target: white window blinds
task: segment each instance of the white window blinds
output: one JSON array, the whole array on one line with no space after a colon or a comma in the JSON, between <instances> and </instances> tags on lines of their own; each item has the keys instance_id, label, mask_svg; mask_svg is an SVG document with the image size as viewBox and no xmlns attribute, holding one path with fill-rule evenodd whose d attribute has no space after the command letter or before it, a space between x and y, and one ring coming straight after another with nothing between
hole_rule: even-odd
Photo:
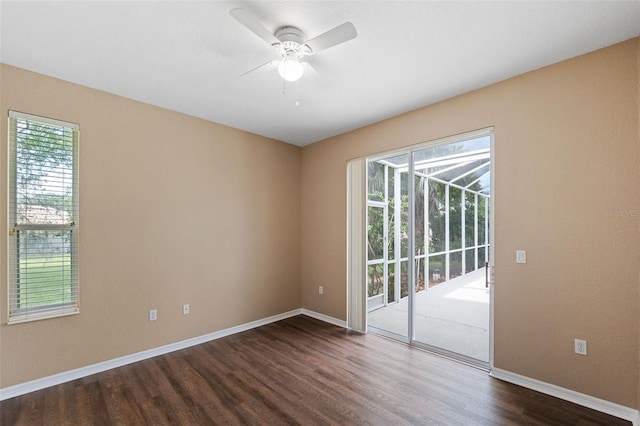
<instances>
[{"instance_id":1,"label":"white window blinds","mask_svg":"<svg viewBox=\"0 0 640 426\"><path fill-rule=\"evenodd\" d=\"M78 125L16 112L10 110L9 120L9 323L21 322L78 313L78 145L79 129Z\"/></svg>"}]
</instances>

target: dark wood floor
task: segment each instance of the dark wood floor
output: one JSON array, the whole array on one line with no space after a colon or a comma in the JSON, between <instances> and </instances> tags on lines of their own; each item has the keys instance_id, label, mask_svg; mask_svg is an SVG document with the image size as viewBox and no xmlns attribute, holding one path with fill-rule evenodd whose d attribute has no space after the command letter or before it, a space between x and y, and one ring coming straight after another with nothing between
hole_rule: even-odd
<instances>
[{"instance_id":1,"label":"dark wood floor","mask_svg":"<svg viewBox=\"0 0 640 426\"><path fill-rule=\"evenodd\" d=\"M7 400L0 404L2 425L76 425L251 424L326 424L418 425L429 424L452 425L630 425L630 423L586 408L491 378L483 371L373 335L361 335L303 316L298 316L252 330Z\"/></svg>"}]
</instances>

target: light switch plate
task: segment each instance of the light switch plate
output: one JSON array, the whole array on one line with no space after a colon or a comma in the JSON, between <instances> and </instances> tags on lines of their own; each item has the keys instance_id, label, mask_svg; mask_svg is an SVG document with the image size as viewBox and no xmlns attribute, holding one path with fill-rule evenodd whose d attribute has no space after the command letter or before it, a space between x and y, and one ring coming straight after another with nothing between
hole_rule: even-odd
<instances>
[{"instance_id":1,"label":"light switch plate","mask_svg":"<svg viewBox=\"0 0 640 426\"><path fill-rule=\"evenodd\" d=\"M516 263L522 264L526 264L526 251L524 250L516 250Z\"/></svg>"}]
</instances>

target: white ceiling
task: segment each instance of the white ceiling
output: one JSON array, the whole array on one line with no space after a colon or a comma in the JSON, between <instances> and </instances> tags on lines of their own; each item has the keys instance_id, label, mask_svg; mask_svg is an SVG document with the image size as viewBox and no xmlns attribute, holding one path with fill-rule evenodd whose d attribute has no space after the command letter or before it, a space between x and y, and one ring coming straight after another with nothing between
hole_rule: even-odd
<instances>
[{"instance_id":1,"label":"white ceiling","mask_svg":"<svg viewBox=\"0 0 640 426\"><path fill-rule=\"evenodd\" d=\"M456 1L146 1L142 2L88 1L2 1L0 5L0 61L5 63L302 146L544 66L634 37L640 34L640 1L551 1L472 2ZM315 71L308 71L299 82L300 105L296 107L296 83L288 83L283 96L283 81L274 69L262 69L239 79L238 75L278 57L276 51L230 16L228 11L239 6L253 13L266 28L273 31L284 25L298 26L310 39L348 20L357 28L358 38L308 57Z\"/></svg>"}]
</instances>

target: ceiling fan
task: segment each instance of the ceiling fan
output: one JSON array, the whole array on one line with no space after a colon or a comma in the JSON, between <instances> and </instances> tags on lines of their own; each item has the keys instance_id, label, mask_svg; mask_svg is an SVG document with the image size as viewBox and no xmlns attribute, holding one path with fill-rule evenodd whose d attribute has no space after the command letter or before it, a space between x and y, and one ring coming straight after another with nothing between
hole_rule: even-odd
<instances>
[{"instance_id":1,"label":"ceiling fan","mask_svg":"<svg viewBox=\"0 0 640 426\"><path fill-rule=\"evenodd\" d=\"M267 62L241 75L242 76L268 65L272 64L277 66L279 74L284 80L292 82L300 79L309 64L300 60L306 57L355 38L357 34L355 26L350 22L346 22L311 39L305 41L305 35L299 28L292 26L284 26L280 28L273 34L268 30L249 12L241 8L235 8L230 11L230 15L267 43L277 49L281 56L280 60Z\"/></svg>"}]
</instances>

